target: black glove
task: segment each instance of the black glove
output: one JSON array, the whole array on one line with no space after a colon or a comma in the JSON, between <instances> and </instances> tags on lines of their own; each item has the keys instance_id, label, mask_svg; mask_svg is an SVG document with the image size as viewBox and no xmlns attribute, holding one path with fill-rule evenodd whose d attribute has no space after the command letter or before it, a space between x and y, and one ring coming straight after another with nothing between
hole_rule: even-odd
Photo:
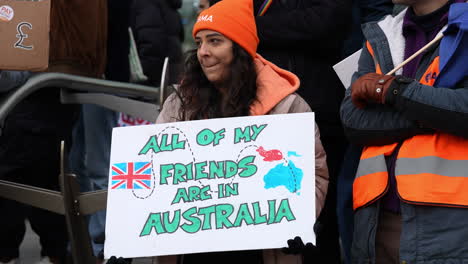
<instances>
[{"instance_id":1,"label":"black glove","mask_svg":"<svg viewBox=\"0 0 468 264\"><path fill-rule=\"evenodd\" d=\"M130 264L131 262L131 260L128 260L121 257L117 258L114 256L112 256L107 262L107 264Z\"/></svg>"},{"instance_id":2,"label":"black glove","mask_svg":"<svg viewBox=\"0 0 468 264\"><path fill-rule=\"evenodd\" d=\"M302 237L297 236L293 239L290 239L287 241L288 247L282 248L282 252L289 255L299 255L297 254L310 255L314 254L317 250L317 248L311 243L304 244L301 238Z\"/></svg>"}]
</instances>

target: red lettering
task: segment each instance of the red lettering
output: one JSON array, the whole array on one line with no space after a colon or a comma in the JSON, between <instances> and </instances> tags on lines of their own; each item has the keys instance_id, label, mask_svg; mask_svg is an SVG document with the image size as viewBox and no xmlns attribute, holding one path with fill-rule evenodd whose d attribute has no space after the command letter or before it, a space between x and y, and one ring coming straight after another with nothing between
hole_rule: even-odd
<instances>
[{"instance_id":1,"label":"red lettering","mask_svg":"<svg viewBox=\"0 0 468 264\"><path fill-rule=\"evenodd\" d=\"M1 11L9 15L12 13L12 10L5 8L7 7L2 7L2 10Z\"/></svg>"}]
</instances>

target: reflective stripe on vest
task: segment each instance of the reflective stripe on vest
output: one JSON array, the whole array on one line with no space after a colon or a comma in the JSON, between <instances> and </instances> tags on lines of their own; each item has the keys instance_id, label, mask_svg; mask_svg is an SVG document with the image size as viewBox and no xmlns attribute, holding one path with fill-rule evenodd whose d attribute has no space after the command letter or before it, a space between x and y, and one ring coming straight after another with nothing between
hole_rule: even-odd
<instances>
[{"instance_id":1,"label":"reflective stripe on vest","mask_svg":"<svg viewBox=\"0 0 468 264\"><path fill-rule=\"evenodd\" d=\"M396 165L396 176L399 196L405 201L417 203L449 206L458 207L468 207L468 140L452 135L444 133L436 133L431 135L419 135L406 140L400 149Z\"/></svg>"},{"instance_id":2,"label":"reflective stripe on vest","mask_svg":"<svg viewBox=\"0 0 468 264\"><path fill-rule=\"evenodd\" d=\"M468 140L449 134L439 132L429 135L418 135L404 141L398 153L395 170L398 193L403 200L409 203L454 207L468 207ZM385 194L388 183L388 175L385 161L385 157L391 154L398 144L394 143L390 145L368 147L364 148L353 187L353 208L357 209L372 203ZM433 86L439 74L439 57L436 57L421 78L420 83L426 85ZM375 62L374 52L368 41L366 45ZM380 65L376 61L376 72L381 74Z\"/></svg>"},{"instance_id":3,"label":"reflective stripe on vest","mask_svg":"<svg viewBox=\"0 0 468 264\"><path fill-rule=\"evenodd\" d=\"M355 209L370 204L386 192L388 181L388 175L385 157L393 152L397 145L397 143L384 146L371 146L365 147L362 153L361 158L353 185L353 208Z\"/></svg>"}]
</instances>

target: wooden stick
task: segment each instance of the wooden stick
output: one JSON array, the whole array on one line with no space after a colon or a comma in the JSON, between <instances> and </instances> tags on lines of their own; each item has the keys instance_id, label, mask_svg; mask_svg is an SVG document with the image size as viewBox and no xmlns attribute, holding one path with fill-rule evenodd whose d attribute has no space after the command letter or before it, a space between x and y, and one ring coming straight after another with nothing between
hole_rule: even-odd
<instances>
[{"instance_id":1,"label":"wooden stick","mask_svg":"<svg viewBox=\"0 0 468 264\"><path fill-rule=\"evenodd\" d=\"M418 51L411 56L403 62L397 66L392 70L385 75L392 75L397 71L415 58L430 47L439 41L443 38L443 34L440 34L430 42L423 47Z\"/></svg>"}]
</instances>

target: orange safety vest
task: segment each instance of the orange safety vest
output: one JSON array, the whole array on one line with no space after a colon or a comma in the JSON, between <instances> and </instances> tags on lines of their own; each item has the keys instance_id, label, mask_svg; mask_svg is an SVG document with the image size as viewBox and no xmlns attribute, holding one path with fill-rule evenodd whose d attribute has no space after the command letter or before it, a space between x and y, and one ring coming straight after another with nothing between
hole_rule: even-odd
<instances>
[{"instance_id":1,"label":"orange safety vest","mask_svg":"<svg viewBox=\"0 0 468 264\"><path fill-rule=\"evenodd\" d=\"M417 135L407 139L403 142L397 156L395 172L398 194L403 201L413 204L453 207L468 207L468 140L457 136L441 132L426 135ZM388 172L385 160L385 156L391 155L399 143L382 146L369 146L364 148L353 186L353 206L355 210L368 205L382 197L387 191L389 185ZM433 86L439 73L439 55L432 62L419 82L424 85ZM368 41L367 47L375 62L374 52ZM376 62L376 72L382 74L380 65Z\"/></svg>"}]
</instances>

